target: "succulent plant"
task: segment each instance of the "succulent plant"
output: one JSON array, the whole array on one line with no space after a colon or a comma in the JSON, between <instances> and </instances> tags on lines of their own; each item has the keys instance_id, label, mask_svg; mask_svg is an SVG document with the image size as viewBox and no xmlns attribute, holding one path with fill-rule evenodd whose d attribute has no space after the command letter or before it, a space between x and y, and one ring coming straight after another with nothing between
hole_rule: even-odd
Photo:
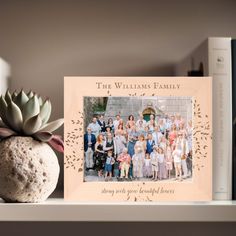
<instances>
[{"instance_id":1,"label":"succulent plant","mask_svg":"<svg viewBox=\"0 0 236 236\"><path fill-rule=\"evenodd\" d=\"M51 113L52 108L49 99L43 100L40 96L35 93L31 91L26 94L22 89L18 94L16 91L11 94L8 89L5 95L0 96L0 139L7 138L11 136L30 136L39 141L45 142L49 143L52 147L61 152L65 151L62 139L59 135L53 135L52 132L59 128L63 123L63 119L59 119L48 123Z\"/></svg>"}]
</instances>

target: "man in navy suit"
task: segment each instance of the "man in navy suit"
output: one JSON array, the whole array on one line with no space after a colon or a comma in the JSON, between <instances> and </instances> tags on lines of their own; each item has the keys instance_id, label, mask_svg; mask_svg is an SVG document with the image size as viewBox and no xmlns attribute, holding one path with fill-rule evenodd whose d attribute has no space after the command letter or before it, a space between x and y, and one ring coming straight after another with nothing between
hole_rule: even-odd
<instances>
[{"instance_id":1,"label":"man in navy suit","mask_svg":"<svg viewBox=\"0 0 236 236\"><path fill-rule=\"evenodd\" d=\"M94 163L93 156L95 147L96 139L95 135L91 133L93 132L92 131L90 127L87 128L87 132L84 136L84 145L85 159L86 169L92 169L94 165Z\"/></svg>"},{"instance_id":2,"label":"man in navy suit","mask_svg":"<svg viewBox=\"0 0 236 236\"><path fill-rule=\"evenodd\" d=\"M146 148L146 153L147 153L151 154L153 151L153 147L155 144L155 143L152 137L152 134L148 134Z\"/></svg>"},{"instance_id":3,"label":"man in navy suit","mask_svg":"<svg viewBox=\"0 0 236 236\"><path fill-rule=\"evenodd\" d=\"M106 125L104 120L104 116L102 115L100 115L97 120L97 122L100 126L101 128L101 132L103 132L103 134L106 130Z\"/></svg>"}]
</instances>

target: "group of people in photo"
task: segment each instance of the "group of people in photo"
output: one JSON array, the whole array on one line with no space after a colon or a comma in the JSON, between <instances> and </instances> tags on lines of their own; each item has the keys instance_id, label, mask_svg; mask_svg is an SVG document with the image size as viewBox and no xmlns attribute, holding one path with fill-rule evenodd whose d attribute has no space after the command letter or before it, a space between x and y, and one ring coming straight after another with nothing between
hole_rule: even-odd
<instances>
[{"instance_id":1,"label":"group of people in photo","mask_svg":"<svg viewBox=\"0 0 236 236\"><path fill-rule=\"evenodd\" d=\"M152 113L147 122L141 113L137 121L133 115L129 115L127 120L122 119L120 114L117 114L115 119L109 118L106 122L103 115L93 117L92 121L88 126L84 138L85 165L87 171L93 170L101 180L112 181L116 177L118 181L126 181L139 180L145 178L154 181L159 181L167 179L172 179L181 181L192 176L192 120L184 120L180 114L168 115L161 117L155 117Z\"/></svg>"}]
</instances>

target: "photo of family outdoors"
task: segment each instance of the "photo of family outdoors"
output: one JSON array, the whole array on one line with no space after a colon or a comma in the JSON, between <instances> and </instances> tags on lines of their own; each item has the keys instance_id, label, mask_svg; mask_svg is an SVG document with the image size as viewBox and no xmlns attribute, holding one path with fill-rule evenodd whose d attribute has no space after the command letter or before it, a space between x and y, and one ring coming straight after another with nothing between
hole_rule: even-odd
<instances>
[{"instance_id":1,"label":"photo of family outdoors","mask_svg":"<svg viewBox=\"0 0 236 236\"><path fill-rule=\"evenodd\" d=\"M84 97L84 167L84 182L110 181L192 181L192 133L193 129L192 124L192 101L191 97L159 97L155 96L149 97Z\"/></svg>"}]
</instances>

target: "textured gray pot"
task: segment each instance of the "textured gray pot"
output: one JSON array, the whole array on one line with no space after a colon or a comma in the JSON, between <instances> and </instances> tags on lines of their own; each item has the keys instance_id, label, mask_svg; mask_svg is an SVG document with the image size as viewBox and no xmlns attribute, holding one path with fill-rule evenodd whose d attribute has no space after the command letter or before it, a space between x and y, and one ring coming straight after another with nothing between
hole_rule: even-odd
<instances>
[{"instance_id":1,"label":"textured gray pot","mask_svg":"<svg viewBox=\"0 0 236 236\"><path fill-rule=\"evenodd\" d=\"M16 136L0 141L0 197L9 202L41 202L47 199L51 193L55 190L57 183L60 171L57 157L54 152L48 144L37 141L30 137L24 137Z\"/></svg>"}]
</instances>

